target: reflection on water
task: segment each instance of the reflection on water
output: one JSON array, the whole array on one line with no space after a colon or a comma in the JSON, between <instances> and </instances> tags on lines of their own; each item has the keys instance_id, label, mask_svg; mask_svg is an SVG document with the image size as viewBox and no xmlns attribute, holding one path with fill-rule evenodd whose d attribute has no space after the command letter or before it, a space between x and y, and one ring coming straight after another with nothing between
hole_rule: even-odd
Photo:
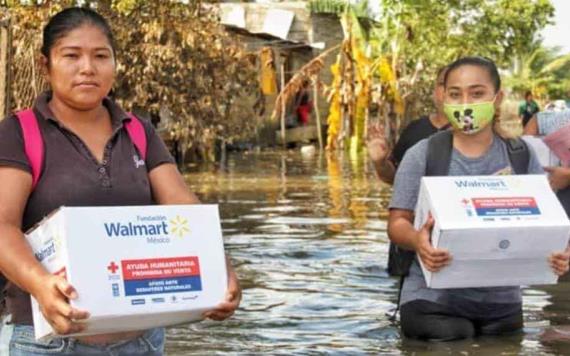
<instances>
[{"instance_id":1,"label":"reflection on water","mask_svg":"<svg viewBox=\"0 0 570 356\"><path fill-rule=\"evenodd\" d=\"M167 354L172 355L229 353L314 354L326 353L375 354L501 354L505 355L570 354L570 348L563 339L570 340L570 283L550 287L526 289L524 293L525 335L499 338L485 338L444 344L416 342L401 339L397 325L389 321L387 316L394 308L397 295L397 281L386 274L388 239L386 233L386 220L390 190L376 179L367 162L319 155L304 157L298 152L264 152L256 154L232 154L225 166L207 165L192 168L186 179L203 202L220 204L225 243L239 274L244 292L242 306L233 318L223 323L209 321L168 329Z\"/></svg>"}]
</instances>

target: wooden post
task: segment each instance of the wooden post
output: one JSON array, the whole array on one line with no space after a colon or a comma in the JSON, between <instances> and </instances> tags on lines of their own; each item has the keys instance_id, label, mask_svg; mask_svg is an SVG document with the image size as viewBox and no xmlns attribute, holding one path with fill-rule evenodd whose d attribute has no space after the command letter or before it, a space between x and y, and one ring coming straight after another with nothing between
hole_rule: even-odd
<instances>
[{"instance_id":1,"label":"wooden post","mask_svg":"<svg viewBox=\"0 0 570 356\"><path fill-rule=\"evenodd\" d=\"M34 51L34 48L31 44L29 48L30 50L30 56L31 64L30 62L32 74L32 88L34 92L33 97L37 97L39 93L38 82L36 75L36 67Z\"/></svg>"},{"instance_id":2,"label":"wooden post","mask_svg":"<svg viewBox=\"0 0 570 356\"><path fill-rule=\"evenodd\" d=\"M0 21L0 120L2 120L8 113L10 109L10 100L9 102L10 94L9 78L10 68L10 47L11 45L8 19L4 21Z\"/></svg>"},{"instance_id":3,"label":"wooden post","mask_svg":"<svg viewBox=\"0 0 570 356\"><path fill-rule=\"evenodd\" d=\"M321 125L320 114L318 104L318 78L316 75L313 82L313 97L314 107L316 118L317 132L318 136L319 147L322 151L323 147L322 129Z\"/></svg>"},{"instance_id":4,"label":"wooden post","mask_svg":"<svg viewBox=\"0 0 570 356\"><path fill-rule=\"evenodd\" d=\"M281 71L281 125L281 138L284 149L286 146L286 137L285 128L286 108L286 104L284 98L285 98L284 94L285 82L285 60L282 56Z\"/></svg>"}]
</instances>

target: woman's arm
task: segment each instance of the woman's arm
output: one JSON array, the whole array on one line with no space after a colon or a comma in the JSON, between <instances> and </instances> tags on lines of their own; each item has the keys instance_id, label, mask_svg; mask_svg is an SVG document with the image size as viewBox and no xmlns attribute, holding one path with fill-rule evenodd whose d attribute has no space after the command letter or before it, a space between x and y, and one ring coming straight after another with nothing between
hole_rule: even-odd
<instances>
[{"instance_id":1,"label":"woman's arm","mask_svg":"<svg viewBox=\"0 0 570 356\"><path fill-rule=\"evenodd\" d=\"M188 204L196 204L200 203L199 199L189 190L182 176L175 165L170 163L160 165L153 169L148 173L154 199L158 204L165 205ZM215 310L207 312L204 316L216 320L223 320L231 316L239 306L241 299L241 290L237 276L227 255L226 259L228 282L228 288L225 302L219 304Z\"/></svg>"},{"instance_id":2,"label":"woman's arm","mask_svg":"<svg viewBox=\"0 0 570 356\"><path fill-rule=\"evenodd\" d=\"M199 199L189 190L182 176L178 170L175 164L161 164L149 172L149 179L151 186L153 197L156 203L162 205L192 204L196 204L200 203Z\"/></svg>"},{"instance_id":3,"label":"woman's arm","mask_svg":"<svg viewBox=\"0 0 570 356\"><path fill-rule=\"evenodd\" d=\"M30 174L20 169L8 167L0 167L0 219L0 238L2 242L0 250L0 270L7 279L36 298L45 317L59 334L66 334L79 332L84 329L84 325L73 321L87 318L89 313L72 308L68 303L68 299L76 298L77 294L73 288L64 278L49 274L36 259L21 230L22 217L32 186L32 179Z\"/></svg>"},{"instance_id":4,"label":"woman's arm","mask_svg":"<svg viewBox=\"0 0 570 356\"><path fill-rule=\"evenodd\" d=\"M413 211L398 209L391 209L389 214L388 229L388 235L391 241L397 245L414 251L418 254L426 268L432 272L436 272L450 263L451 257L447 250L434 248L431 243L431 231L435 222L431 216L420 230L415 230L413 226Z\"/></svg>"}]
</instances>

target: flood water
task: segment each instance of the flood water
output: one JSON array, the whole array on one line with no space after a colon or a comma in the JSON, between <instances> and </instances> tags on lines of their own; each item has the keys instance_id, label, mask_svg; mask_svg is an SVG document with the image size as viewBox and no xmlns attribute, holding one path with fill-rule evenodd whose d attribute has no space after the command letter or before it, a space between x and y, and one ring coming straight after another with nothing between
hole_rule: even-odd
<instances>
[{"instance_id":1,"label":"flood water","mask_svg":"<svg viewBox=\"0 0 570 356\"><path fill-rule=\"evenodd\" d=\"M234 317L224 322L209 321L168 329L167 355L242 354L413 354L547 355L570 354L570 283L563 282L555 286L524 289L524 335L498 338L482 338L452 343L427 343L402 339L397 323L388 320L397 300L398 282L386 274L388 243L386 220L390 189L376 179L368 162L324 155L303 156L299 151L284 152L238 153L230 154L224 166L209 164L190 167L186 180L204 203L219 203L226 248L234 263L244 291L242 304Z\"/></svg>"}]
</instances>

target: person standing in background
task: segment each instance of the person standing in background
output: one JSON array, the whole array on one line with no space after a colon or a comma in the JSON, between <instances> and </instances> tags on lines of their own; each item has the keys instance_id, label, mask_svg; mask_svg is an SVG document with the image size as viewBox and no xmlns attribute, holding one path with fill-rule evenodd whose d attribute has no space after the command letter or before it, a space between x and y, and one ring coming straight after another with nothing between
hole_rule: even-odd
<instances>
[{"instance_id":1,"label":"person standing in background","mask_svg":"<svg viewBox=\"0 0 570 356\"><path fill-rule=\"evenodd\" d=\"M533 96L532 92L528 91L525 94L525 99L519 106L519 118L521 121L523 128L524 129L533 116L540 111L538 104L533 100Z\"/></svg>"}]
</instances>

